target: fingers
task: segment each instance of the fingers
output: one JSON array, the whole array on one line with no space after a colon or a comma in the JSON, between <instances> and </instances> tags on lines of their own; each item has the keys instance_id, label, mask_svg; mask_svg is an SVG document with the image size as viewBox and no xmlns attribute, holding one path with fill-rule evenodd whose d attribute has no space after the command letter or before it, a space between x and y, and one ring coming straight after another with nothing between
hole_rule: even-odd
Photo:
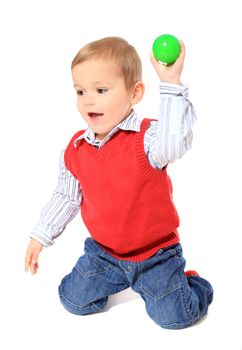
<instances>
[{"instance_id":1,"label":"fingers","mask_svg":"<svg viewBox=\"0 0 242 350\"><path fill-rule=\"evenodd\" d=\"M36 273L37 273L38 267L39 269L38 262L34 261L30 264L30 270L32 275Z\"/></svg>"},{"instance_id":2,"label":"fingers","mask_svg":"<svg viewBox=\"0 0 242 350\"><path fill-rule=\"evenodd\" d=\"M160 64L154 56L152 51L151 53L150 51L150 58L151 62L156 70L157 66L158 68L158 64L159 66Z\"/></svg>"},{"instance_id":3,"label":"fingers","mask_svg":"<svg viewBox=\"0 0 242 350\"><path fill-rule=\"evenodd\" d=\"M183 56L182 57L184 60L185 56L186 50L184 42L182 40L178 41L180 42L181 50L179 57Z\"/></svg>"},{"instance_id":4,"label":"fingers","mask_svg":"<svg viewBox=\"0 0 242 350\"><path fill-rule=\"evenodd\" d=\"M157 60L154 56L152 52L150 52L150 58L151 62L155 69L158 75L161 79L162 74L164 73L166 69L166 65L163 64Z\"/></svg>"},{"instance_id":5,"label":"fingers","mask_svg":"<svg viewBox=\"0 0 242 350\"><path fill-rule=\"evenodd\" d=\"M28 265L30 269L31 274L35 274L37 272L38 266L38 254L34 253L33 254L30 259Z\"/></svg>"},{"instance_id":6,"label":"fingers","mask_svg":"<svg viewBox=\"0 0 242 350\"><path fill-rule=\"evenodd\" d=\"M29 268L31 273L31 274L35 274L37 271L39 266L38 265L38 254L36 253L27 251L26 257L25 260L25 272L28 272Z\"/></svg>"},{"instance_id":7,"label":"fingers","mask_svg":"<svg viewBox=\"0 0 242 350\"><path fill-rule=\"evenodd\" d=\"M180 54L176 61L175 60L174 65L183 65L184 63L185 58L186 50L185 46L182 40L178 41L180 42L181 49Z\"/></svg>"},{"instance_id":8,"label":"fingers","mask_svg":"<svg viewBox=\"0 0 242 350\"><path fill-rule=\"evenodd\" d=\"M43 247L40 243L32 239L27 249L26 255L25 258L25 270L27 273L29 269L31 273L34 274L36 273L39 267L38 263L39 255Z\"/></svg>"},{"instance_id":9,"label":"fingers","mask_svg":"<svg viewBox=\"0 0 242 350\"><path fill-rule=\"evenodd\" d=\"M27 250L25 258L25 272L29 272L28 271L31 259L30 255L28 250Z\"/></svg>"},{"instance_id":10,"label":"fingers","mask_svg":"<svg viewBox=\"0 0 242 350\"><path fill-rule=\"evenodd\" d=\"M155 64L155 62L157 62L156 58L154 56L153 52L150 52L150 58L152 63Z\"/></svg>"}]
</instances>

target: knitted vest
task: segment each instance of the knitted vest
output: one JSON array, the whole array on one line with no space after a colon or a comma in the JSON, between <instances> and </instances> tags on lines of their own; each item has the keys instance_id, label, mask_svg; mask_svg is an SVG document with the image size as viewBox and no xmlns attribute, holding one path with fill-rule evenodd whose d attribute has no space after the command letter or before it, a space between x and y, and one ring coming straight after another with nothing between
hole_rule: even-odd
<instances>
[{"instance_id":1,"label":"knitted vest","mask_svg":"<svg viewBox=\"0 0 242 350\"><path fill-rule=\"evenodd\" d=\"M141 261L151 256L159 249L178 243L179 237L176 229L179 225L179 219L172 198L172 185L166 169L158 170L151 166L144 151L143 141L145 132L149 125L151 119L143 119L140 132L119 130L102 148L98 149L88 143L82 138L75 147L73 141L85 131L80 131L73 136L65 152L65 163L68 170L79 180L83 196L81 206L81 214L84 222L93 239L105 250L117 258L133 261Z\"/></svg>"}]
</instances>

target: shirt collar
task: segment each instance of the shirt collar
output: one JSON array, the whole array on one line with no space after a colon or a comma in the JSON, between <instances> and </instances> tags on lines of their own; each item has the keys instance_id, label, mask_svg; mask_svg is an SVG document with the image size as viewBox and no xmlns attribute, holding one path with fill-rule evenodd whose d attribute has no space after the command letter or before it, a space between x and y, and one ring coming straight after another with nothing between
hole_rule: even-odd
<instances>
[{"instance_id":1,"label":"shirt collar","mask_svg":"<svg viewBox=\"0 0 242 350\"><path fill-rule=\"evenodd\" d=\"M76 147L77 143L81 140L84 139L89 143L96 146L100 147L110 139L114 134L120 130L131 131L139 132L140 130L141 121L138 118L134 110L132 110L128 117L127 117L120 123L112 129L104 139L100 141L96 141L95 138L95 133L88 127L84 133L74 140L74 146Z\"/></svg>"}]
</instances>

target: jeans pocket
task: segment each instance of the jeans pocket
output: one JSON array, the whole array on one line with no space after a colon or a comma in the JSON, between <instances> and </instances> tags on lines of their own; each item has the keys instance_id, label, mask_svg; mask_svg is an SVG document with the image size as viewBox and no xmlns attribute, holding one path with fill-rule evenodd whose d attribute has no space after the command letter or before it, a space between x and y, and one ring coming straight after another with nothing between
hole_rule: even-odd
<instances>
[{"instance_id":1,"label":"jeans pocket","mask_svg":"<svg viewBox=\"0 0 242 350\"><path fill-rule=\"evenodd\" d=\"M75 266L79 273L84 277L89 277L104 273L109 269L109 265L98 261L91 255L86 253L85 255L80 257Z\"/></svg>"}]
</instances>

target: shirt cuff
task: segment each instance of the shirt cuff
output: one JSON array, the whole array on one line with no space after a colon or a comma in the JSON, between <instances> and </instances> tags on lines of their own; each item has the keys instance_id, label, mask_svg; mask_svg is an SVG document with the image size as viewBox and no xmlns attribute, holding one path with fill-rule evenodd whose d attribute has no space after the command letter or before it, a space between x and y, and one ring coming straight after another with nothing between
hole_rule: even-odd
<instances>
[{"instance_id":1,"label":"shirt cuff","mask_svg":"<svg viewBox=\"0 0 242 350\"><path fill-rule=\"evenodd\" d=\"M172 84L163 82L160 82L159 86L160 94L167 94L172 95L183 96L186 98L188 98L188 92L189 90L188 85L184 84L180 85L176 84Z\"/></svg>"},{"instance_id":2,"label":"shirt cuff","mask_svg":"<svg viewBox=\"0 0 242 350\"><path fill-rule=\"evenodd\" d=\"M41 231L36 227L31 232L29 237L32 239L34 239L40 242L43 246L48 247L54 244L55 242L51 238Z\"/></svg>"}]
</instances>

